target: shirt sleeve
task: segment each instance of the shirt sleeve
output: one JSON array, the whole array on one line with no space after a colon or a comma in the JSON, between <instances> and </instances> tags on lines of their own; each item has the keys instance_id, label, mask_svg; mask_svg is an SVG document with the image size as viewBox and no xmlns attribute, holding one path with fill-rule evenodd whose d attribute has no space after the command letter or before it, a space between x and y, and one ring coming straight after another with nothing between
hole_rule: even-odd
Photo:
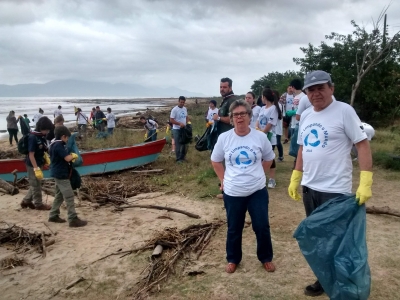
<instances>
[{"instance_id":1,"label":"shirt sleeve","mask_svg":"<svg viewBox=\"0 0 400 300\"><path fill-rule=\"evenodd\" d=\"M278 117L279 116L276 107L274 106L275 109L272 111L269 117L268 124L273 124L271 125L275 126L277 125Z\"/></svg>"},{"instance_id":2,"label":"shirt sleeve","mask_svg":"<svg viewBox=\"0 0 400 300\"><path fill-rule=\"evenodd\" d=\"M308 95L304 95L299 101L299 105L296 113L297 115L301 115L311 104L307 96Z\"/></svg>"},{"instance_id":3,"label":"shirt sleeve","mask_svg":"<svg viewBox=\"0 0 400 300\"><path fill-rule=\"evenodd\" d=\"M37 140L35 135L31 134L30 133L28 140L28 151L31 152L35 152L37 149Z\"/></svg>"},{"instance_id":4,"label":"shirt sleeve","mask_svg":"<svg viewBox=\"0 0 400 300\"><path fill-rule=\"evenodd\" d=\"M217 141L212 152L211 159L212 162L222 162L224 159L225 155L223 147L224 141L223 141L224 139L220 136Z\"/></svg>"},{"instance_id":5,"label":"shirt sleeve","mask_svg":"<svg viewBox=\"0 0 400 300\"><path fill-rule=\"evenodd\" d=\"M174 107L171 111L170 118L175 119L176 119L176 115L175 117L176 113L176 109Z\"/></svg>"},{"instance_id":6,"label":"shirt sleeve","mask_svg":"<svg viewBox=\"0 0 400 300\"><path fill-rule=\"evenodd\" d=\"M272 151L272 146L270 142L265 134L260 134L262 143L262 159L265 161L271 161L275 158L275 154L273 150Z\"/></svg>"},{"instance_id":7,"label":"shirt sleeve","mask_svg":"<svg viewBox=\"0 0 400 300\"><path fill-rule=\"evenodd\" d=\"M367 139L367 136L365 132L362 124L359 118L354 109L354 108L349 105L346 105L345 110L344 108L343 119L344 129L345 133L354 144L355 144L365 139Z\"/></svg>"}]
</instances>

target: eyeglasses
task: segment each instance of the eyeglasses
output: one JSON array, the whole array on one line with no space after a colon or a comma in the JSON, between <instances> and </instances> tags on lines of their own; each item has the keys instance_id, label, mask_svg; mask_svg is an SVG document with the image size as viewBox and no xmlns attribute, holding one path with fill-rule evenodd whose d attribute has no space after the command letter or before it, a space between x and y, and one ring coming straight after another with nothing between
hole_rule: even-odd
<instances>
[{"instance_id":1,"label":"eyeglasses","mask_svg":"<svg viewBox=\"0 0 400 300\"><path fill-rule=\"evenodd\" d=\"M232 113L232 115L234 118L238 118L239 116L243 118L249 114L246 112L240 112L238 113Z\"/></svg>"}]
</instances>

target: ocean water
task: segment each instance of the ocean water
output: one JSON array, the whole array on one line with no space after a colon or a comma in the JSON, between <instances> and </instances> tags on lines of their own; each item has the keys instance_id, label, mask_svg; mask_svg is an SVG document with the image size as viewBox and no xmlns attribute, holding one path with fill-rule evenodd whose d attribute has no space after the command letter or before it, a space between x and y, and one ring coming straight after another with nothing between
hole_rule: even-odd
<instances>
[{"instance_id":1,"label":"ocean water","mask_svg":"<svg viewBox=\"0 0 400 300\"><path fill-rule=\"evenodd\" d=\"M21 98L13 97L0 97L0 137L8 136L8 133L1 132L7 129L7 125L6 118L11 110L15 110L15 116L27 114L31 121L33 117L42 107L45 116L53 120L53 112L57 109L58 105L62 105L63 116L67 123L75 122L76 118L74 114L74 106L82 108L81 109L89 118L92 107L99 105L101 110L105 113L108 106L116 116L120 116L134 113L148 109L152 109L165 106L177 99L141 98L129 98L120 97L116 98L104 97L98 97L92 98L84 97L80 98L54 97L25 97Z\"/></svg>"}]
</instances>

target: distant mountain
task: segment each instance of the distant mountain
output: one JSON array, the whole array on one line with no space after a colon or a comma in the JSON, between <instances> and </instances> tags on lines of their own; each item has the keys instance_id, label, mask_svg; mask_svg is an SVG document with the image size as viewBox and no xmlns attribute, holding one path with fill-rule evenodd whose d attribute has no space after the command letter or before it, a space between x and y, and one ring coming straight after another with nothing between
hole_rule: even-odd
<instances>
[{"instance_id":1,"label":"distant mountain","mask_svg":"<svg viewBox=\"0 0 400 300\"><path fill-rule=\"evenodd\" d=\"M126 84L118 83L114 84L99 82L72 80L57 80L42 84L29 84L7 85L0 85L0 97L87 97L102 97L114 96L133 97L177 97L182 95L186 97L203 97L206 95L199 93L191 92L174 87L165 88L147 87L135 84Z\"/></svg>"}]
</instances>

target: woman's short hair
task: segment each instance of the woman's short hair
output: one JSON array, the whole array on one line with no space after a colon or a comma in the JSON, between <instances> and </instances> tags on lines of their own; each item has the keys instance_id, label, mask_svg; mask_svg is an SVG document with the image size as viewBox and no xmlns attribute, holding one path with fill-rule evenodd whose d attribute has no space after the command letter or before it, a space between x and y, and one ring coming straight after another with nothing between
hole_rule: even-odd
<instances>
[{"instance_id":1,"label":"woman's short hair","mask_svg":"<svg viewBox=\"0 0 400 300\"><path fill-rule=\"evenodd\" d=\"M252 117L252 110L249 104L244 100L235 100L231 105L229 109L229 116L232 124L233 119L233 115L232 113L234 109L241 106L245 107L246 111L251 119Z\"/></svg>"},{"instance_id":2,"label":"woman's short hair","mask_svg":"<svg viewBox=\"0 0 400 300\"><path fill-rule=\"evenodd\" d=\"M62 125L55 127L54 133L55 137L55 139L60 140L62 136L66 135L65 136L69 137L71 136L71 132L70 131L66 126Z\"/></svg>"},{"instance_id":3,"label":"woman's short hair","mask_svg":"<svg viewBox=\"0 0 400 300\"><path fill-rule=\"evenodd\" d=\"M44 116L37 121L35 128L35 131L39 132L43 130L51 130L53 127L54 126L53 123L48 117Z\"/></svg>"}]
</instances>

